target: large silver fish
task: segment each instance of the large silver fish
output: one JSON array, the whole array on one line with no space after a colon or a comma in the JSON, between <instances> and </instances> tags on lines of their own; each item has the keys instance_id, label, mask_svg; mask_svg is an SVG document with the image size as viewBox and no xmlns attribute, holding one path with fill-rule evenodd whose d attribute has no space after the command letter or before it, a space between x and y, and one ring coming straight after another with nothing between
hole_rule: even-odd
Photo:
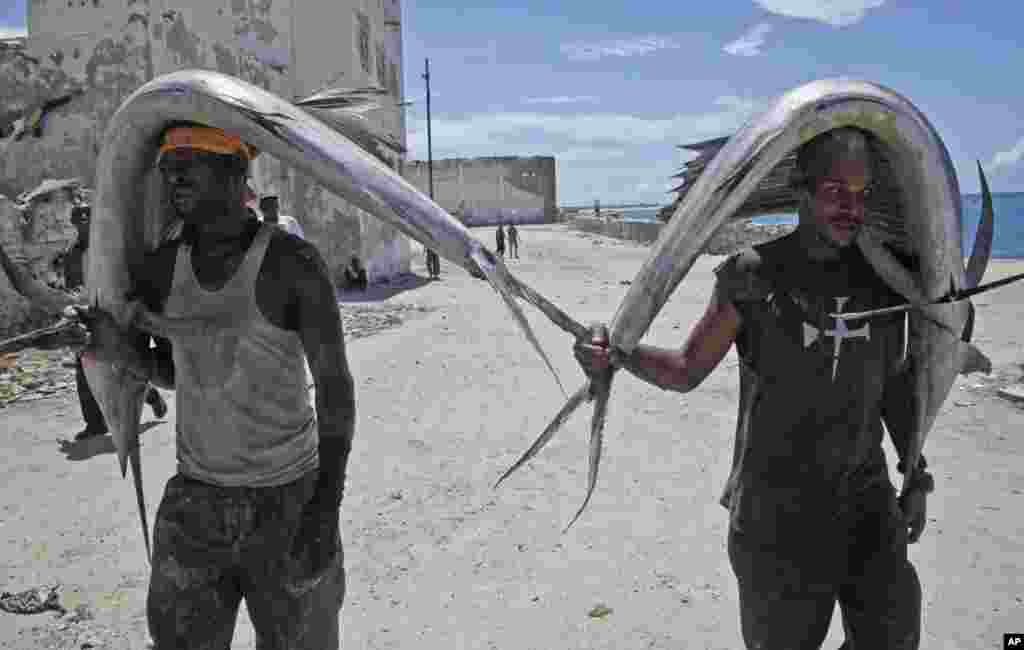
<instances>
[{"instance_id":1,"label":"large silver fish","mask_svg":"<svg viewBox=\"0 0 1024 650\"><path fill-rule=\"evenodd\" d=\"M633 349L719 227L744 213L742 208L759 183L796 148L824 132L841 127L858 127L875 135L882 144L893 182L902 195L902 237L896 239L882 219L864 229L857 242L876 271L892 288L917 307L910 312L911 352L916 357L913 398L917 406L906 457L910 468L915 467L925 439L960 369L984 364L985 359L962 339L971 307L967 301L939 304L927 303L977 282L984 274L991 246L991 201L985 184L986 216L981 225L967 278L962 255L960 194L957 179L946 148L928 120L912 103L892 90L873 83L846 79L810 82L780 96L724 144L682 200L629 289L610 324L610 346L628 353ZM597 402L591 425L590 460L586 498L569 525L575 522L588 504L596 484L606 409L614 371L589 382L576 393L535 443L498 482L536 454L587 395ZM918 270L914 273L903 266L887 247L903 244L916 259ZM902 486L905 490L913 474L908 472Z\"/></svg>"},{"instance_id":2,"label":"large silver fish","mask_svg":"<svg viewBox=\"0 0 1024 650\"><path fill-rule=\"evenodd\" d=\"M112 313L123 328L133 325L156 335L180 326L189 330L210 325L196 322L173 322L125 301L135 285L132 276L146 250L154 248L170 225L168 216L154 207L153 194L159 185L153 172L158 136L170 121L193 121L226 130L311 177L335 193L473 273L482 273L507 305L521 329L559 383L558 376L515 299L523 295L524 285L462 224L375 157L304 110L264 90L236 78L209 71L189 70L163 75L142 86L124 101L109 123L97 166L88 273L90 302ZM137 443L144 390L121 368L94 357L86 372L113 436L123 476L129 457L133 470L144 529L148 541ZM360 129L358 140L373 140ZM352 121L340 120L335 124L341 128Z\"/></svg>"}]
</instances>

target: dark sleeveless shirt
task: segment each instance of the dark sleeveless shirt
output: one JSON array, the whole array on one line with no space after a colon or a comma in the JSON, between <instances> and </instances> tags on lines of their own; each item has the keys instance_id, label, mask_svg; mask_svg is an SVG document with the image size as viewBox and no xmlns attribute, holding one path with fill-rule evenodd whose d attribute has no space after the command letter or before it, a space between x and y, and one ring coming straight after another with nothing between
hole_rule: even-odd
<instances>
[{"instance_id":1,"label":"dark sleeveless shirt","mask_svg":"<svg viewBox=\"0 0 1024 650\"><path fill-rule=\"evenodd\" d=\"M800 536L835 517L840 505L872 487L889 481L883 448L882 405L886 385L903 369L905 319L902 314L846 322L845 328L827 313L860 311L904 302L877 275L855 245L845 249L838 261L822 262L807 258L795 233L731 256L716 269L718 295L733 302L743 320L736 339L741 371L740 401L732 470L720 503L730 510L732 526L745 533L777 541Z\"/></svg>"}]
</instances>

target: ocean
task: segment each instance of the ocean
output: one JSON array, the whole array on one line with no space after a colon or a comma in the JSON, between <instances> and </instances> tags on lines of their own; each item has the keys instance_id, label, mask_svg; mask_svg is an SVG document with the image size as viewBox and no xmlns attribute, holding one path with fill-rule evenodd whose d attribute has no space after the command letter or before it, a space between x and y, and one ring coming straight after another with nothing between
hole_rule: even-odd
<instances>
[{"instance_id":1,"label":"ocean","mask_svg":"<svg viewBox=\"0 0 1024 650\"><path fill-rule=\"evenodd\" d=\"M992 257L999 259L1024 259L1024 193L996 193L992 196L995 221ZM965 258L968 257L973 246L977 226L981 213L981 194L968 194L962 196L964 229L963 238ZM622 210L624 221L655 221L658 208L635 208ZM755 223L772 224L796 223L796 214L780 214L756 218Z\"/></svg>"}]
</instances>

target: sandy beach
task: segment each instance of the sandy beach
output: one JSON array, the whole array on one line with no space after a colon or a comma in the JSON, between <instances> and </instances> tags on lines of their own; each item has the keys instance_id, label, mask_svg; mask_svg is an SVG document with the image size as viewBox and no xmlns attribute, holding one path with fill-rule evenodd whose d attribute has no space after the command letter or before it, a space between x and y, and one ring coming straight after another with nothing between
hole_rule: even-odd
<instances>
[{"instance_id":1,"label":"sandy beach","mask_svg":"<svg viewBox=\"0 0 1024 650\"><path fill-rule=\"evenodd\" d=\"M376 289L370 297L345 296L343 309L375 312L388 326L350 340L348 354L357 385L358 428L341 518L349 585L342 620L343 648L544 649L741 648L736 588L725 551L726 511L717 503L731 460L739 376L734 350L697 391L684 396L660 391L622 373L612 395L601 474L590 508L567 535L561 532L585 495L589 409L585 407L535 460L494 491L493 483L542 430L565 400L556 384L514 325L492 288L442 261L442 281ZM149 574L130 480L121 480L110 437L67 443L82 426L75 394L12 405L1 411L0 442L7 451L0 460L0 555L3 565L1 592L60 582L66 614L16 615L0 612L0 648L145 648L145 599ZM1003 633L1024 630L1024 409L996 393L1024 376L1024 282L980 296L974 342L993 360L993 374L959 377L925 448L936 482L925 536L910 550L924 589L923 648L980 649L1000 648ZM508 262L513 272L581 321L609 321L649 248L553 226L521 227L521 259ZM658 318L644 342L665 346L680 345L707 302L718 257L701 257ZM150 522L174 466L174 403L166 420L157 420L146 410L142 454ZM529 308L527 312L569 392L583 382L567 336ZM243 611L232 648L254 648L252 627ZM992 262L986 281L1024 270L1024 262ZM836 615L825 648L838 648L843 635ZM490 245L494 231L480 228L476 235ZM417 256L413 271L425 277L422 256Z\"/></svg>"}]
</instances>

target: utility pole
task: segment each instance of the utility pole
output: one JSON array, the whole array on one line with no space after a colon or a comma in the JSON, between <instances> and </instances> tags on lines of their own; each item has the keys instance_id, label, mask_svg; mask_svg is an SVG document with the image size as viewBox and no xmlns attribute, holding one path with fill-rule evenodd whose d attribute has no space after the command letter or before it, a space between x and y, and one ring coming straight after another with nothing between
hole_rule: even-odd
<instances>
[{"instance_id":1,"label":"utility pole","mask_svg":"<svg viewBox=\"0 0 1024 650\"><path fill-rule=\"evenodd\" d=\"M431 98L430 81L429 58L425 58L425 71L422 76L425 81L426 85L427 126L428 150L428 189L430 198L434 200L434 189L432 163L432 143L431 120ZM438 279L440 271L440 263L437 253L430 249L426 249L426 259L428 274L434 279Z\"/></svg>"},{"instance_id":2,"label":"utility pole","mask_svg":"<svg viewBox=\"0 0 1024 650\"><path fill-rule=\"evenodd\" d=\"M434 189L432 169L432 144L431 121L431 98L430 81L429 58L425 58L425 72L422 76L426 83L427 128L428 143L428 183L429 195L433 200L434 196Z\"/></svg>"}]
</instances>

